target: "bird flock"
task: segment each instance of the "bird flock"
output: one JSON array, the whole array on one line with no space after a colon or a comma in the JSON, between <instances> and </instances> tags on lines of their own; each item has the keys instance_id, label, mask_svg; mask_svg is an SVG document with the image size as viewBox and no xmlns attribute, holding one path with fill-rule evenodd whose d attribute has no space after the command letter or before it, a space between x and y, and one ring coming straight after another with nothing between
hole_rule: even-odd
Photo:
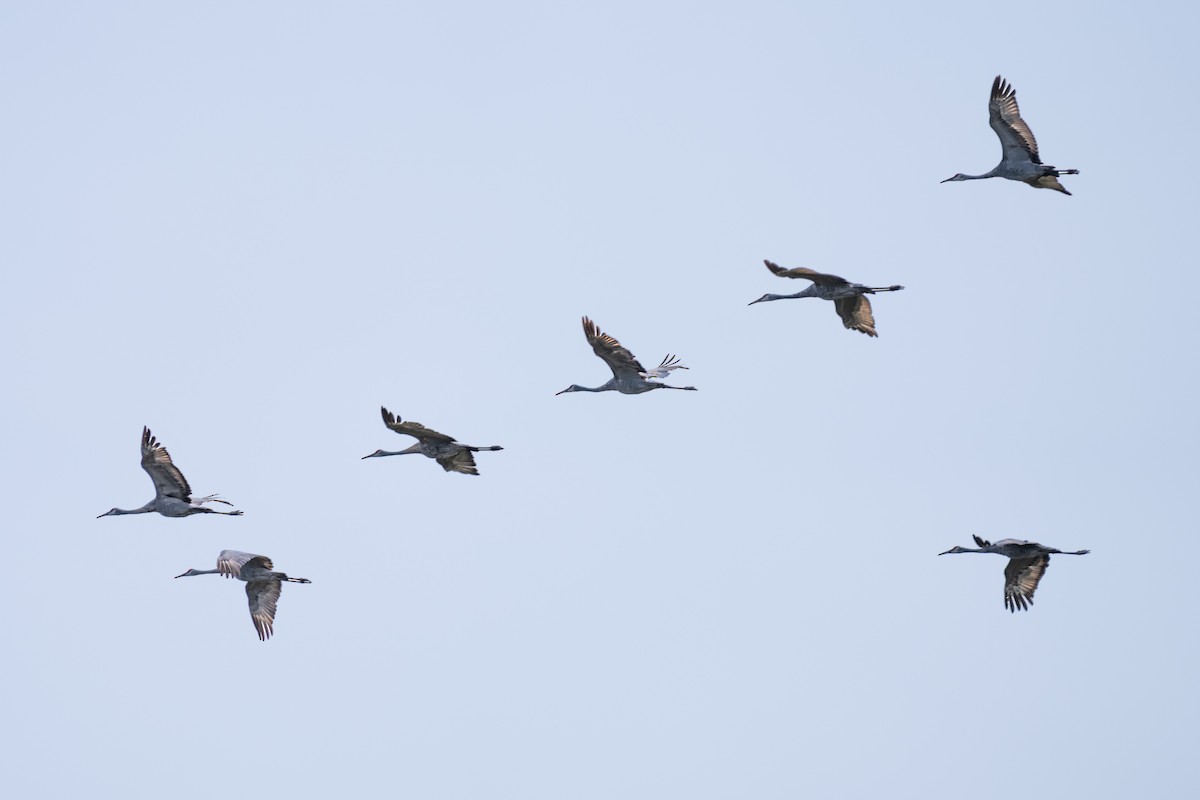
<instances>
[{"instance_id":1,"label":"bird flock","mask_svg":"<svg viewBox=\"0 0 1200 800\"><path fill-rule=\"evenodd\" d=\"M1059 176L1079 174L1077 169L1060 169L1042 163L1033 133L1020 114L1013 87L999 75L993 83L989 99L989 123L1001 141L1002 159L996 167L983 175L956 174L941 183L999 177L1071 195L1058 180ZM98 517L156 512L165 517L185 517L197 514L243 515L243 511L211 509L210 504L232 505L215 494L193 497L189 484L164 446L144 427L141 442L141 465L154 483L155 497L136 509L113 508ZM596 356L606 363L613 377L595 388L572 384L558 393L615 391L625 394L640 394L660 389L696 391L695 386L674 386L663 382L676 370L689 369L670 353L656 366L647 370L630 351L586 316L581 319L584 335ZM272 637L277 604L283 583L311 584L311 580L276 571L268 556L227 549L218 554L216 569L189 569L175 578L214 574L245 581L251 619L260 641ZM776 277L808 280L809 286L794 294L765 294L749 305L776 300L813 297L831 301L845 328L878 337L873 311L868 295L904 290L904 286L869 287L834 275L800 267L788 269L766 260L766 268ZM937 555L968 553L994 553L1008 557L1003 594L1004 606L1011 612L1028 609L1053 554L1086 555L1089 550L1065 551L1024 540L1003 539L993 543L974 535L977 548L954 547ZM400 451L377 450L362 459L418 453L435 460L445 471L479 476L474 453L503 450L502 446L471 446L411 420L405 421L381 406L383 424L393 432L415 438L416 443Z\"/></svg>"}]
</instances>

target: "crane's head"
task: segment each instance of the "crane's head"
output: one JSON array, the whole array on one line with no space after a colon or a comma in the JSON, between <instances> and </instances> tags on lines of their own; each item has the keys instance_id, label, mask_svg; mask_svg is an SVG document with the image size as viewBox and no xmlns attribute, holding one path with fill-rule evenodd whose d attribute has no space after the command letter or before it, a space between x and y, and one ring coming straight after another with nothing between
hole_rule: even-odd
<instances>
[{"instance_id":1,"label":"crane's head","mask_svg":"<svg viewBox=\"0 0 1200 800\"><path fill-rule=\"evenodd\" d=\"M939 555L964 553L965 552L975 552L959 546L956 546L948 550L938 554Z\"/></svg>"},{"instance_id":2,"label":"crane's head","mask_svg":"<svg viewBox=\"0 0 1200 800\"><path fill-rule=\"evenodd\" d=\"M953 176L940 182L941 183L966 180L967 176L961 173L958 173Z\"/></svg>"},{"instance_id":3,"label":"crane's head","mask_svg":"<svg viewBox=\"0 0 1200 800\"><path fill-rule=\"evenodd\" d=\"M185 572L181 574L173 577L177 578L182 577L193 576L208 573L203 573L193 568L190 568Z\"/></svg>"},{"instance_id":4,"label":"crane's head","mask_svg":"<svg viewBox=\"0 0 1200 800\"><path fill-rule=\"evenodd\" d=\"M780 299L779 295L769 293L764 295L756 300L748 304L749 305L756 304L762 302L775 300Z\"/></svg>"},{"instance_id":5,"label":"crane's head","mask_svg":"<svg viewBox=\"0 0 1200 800\"><path fill-rule=\"evenodd\" d=\"M390 455L381 449L362 457L362 459L374 457L379 457L383 456Z\"/></svg>"},{"instance_id":6,"label":"crane's head","mask_svg":"<svg viewBox=\"0 0 1200 800\"><path fill-rule=\"evenodd\" d=\"M117 508L114 508L100 515L98 515L97 519L107 516L114 515L121 515L121 510Z\"/></svg>"},{"instance_id":7,"label":"crane's head","mask_svg":"<svg viewBox=\"0 0 1200 800\"><path fill-rule=\"evenodd\" d=\"M560 395L564 393L582 391L586 390L584 388L576 384L573 384L568 387L560 392L556 393L556 396Z\"/></svg>"}]
</instances>

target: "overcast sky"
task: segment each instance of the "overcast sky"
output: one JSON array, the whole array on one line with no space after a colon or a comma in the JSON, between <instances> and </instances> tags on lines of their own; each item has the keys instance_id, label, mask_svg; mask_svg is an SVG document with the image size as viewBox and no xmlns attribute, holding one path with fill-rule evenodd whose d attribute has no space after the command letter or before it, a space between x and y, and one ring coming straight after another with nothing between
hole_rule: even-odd
<instances>
[{"instance_id":1,"label":"overcast sky","mask_svg":"<svg viewBox=\"0 0 1200 800\"><path fill-rule=\"evenodd\" d=\"M840 4L836 3L45 3L0 7L0 207L4 537L0 762L11 797L213 798L216 794L534 800L856 798L1186 798L1197 787L1196 494L1196 7L1183 3ZM938 184L952 174L990 171L1001 151L987 123L988 90L998 72L1011 81L1046 162L1082 171L1062 180L1074 197L999 180ZM165 444L197 493L223 492L245 517L94 517L147 502L154 489L137 461L143 424ZM810 299L746 306L762 294L803 289L766 271L763 258L907 290L874 298L878 340L843 329L830 303ZM584 314L648 363L675 352L691 370L671 377L700 391L554 395L569 384L600 385L611 375L582 337ZM210 569L224 547L263 554L312 585L285 586L271 642L256 639L242 584L213 576L173 581L186 568ZM935 555L973 536L1025 538L1091 555L1055 557L1028 613L1004 610L1002 557ZM473 444L506 448L478 455L480 478L447 473L422 456L359 460L412 442L383 428L379 406Z\"/></svg>"}]
</instances>

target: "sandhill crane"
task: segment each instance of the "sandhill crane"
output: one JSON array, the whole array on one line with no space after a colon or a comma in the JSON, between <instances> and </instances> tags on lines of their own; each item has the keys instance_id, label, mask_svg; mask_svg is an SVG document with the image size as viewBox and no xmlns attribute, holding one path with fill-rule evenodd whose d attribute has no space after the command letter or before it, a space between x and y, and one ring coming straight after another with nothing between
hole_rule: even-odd
<instances>
[{"instance_id":1,"label":"sandhill crane","mask_svg":"<svg viewBox=\"0 0 1200 800\"><path fill-rule=\"evenodd\" d=\"M148 428L144 427L141 445L141 465L150 476L155 486L156 496L142 507L130 510L115 508L96 517L155 512L168 517L184 517L195 514L210 513L237 516L244 514L241 510L221 511L205 507L206 503L213 502L232 505L215 494L193 499L187 480L173 463L168 451L156 441Z\"/></svg>"},{"instance_id":2,"label":"sandhill crane","mask_svg":"<svg viewBox=\"0 0 1200 800\"><path fill-rule=\"evenodd\" d=\"M587 317L582 317L582 323L585 336L595 353L609 366L613 373L613 378L601 386L592 388L574 384L556 394L581 391L589 392L617 391L627 394L638 394L658 389L671 389L697 391L693 386L679 387L671 386L655 381L668 377L672 370L688 368L680 364L676 356L668 354L657 367L647 370L631 353L614 338L604 333Z\"/></svg>"},{"instance_id":3,"label":"sandhill crane","mask_svg":"<svg viewBox=\"0 0 1200 800\"><path fill-rule=\"evenodd\" d=\"M190 569L174 578L210 574L220 574L227 578L236 578L246 582L246 592L248 597L250 614L260 640L265 641L273 635L273 623L276 611L276 604L280 596L282 581L307 584L312 582L305 578L293 578L281 572L274 572L271 559L265 556L230 550L222 550L218 557L216 570L202 570Z\"/></svg>"},{"instance_id":4,"label":"sandhill crane","mask_svg":"<svg viewBox=\"0 0 1200 800\"><path fill-rule=\"evenodd\" d=\"M1013 88L998 75L994 80L989 102L989 123L1000 139L1002 146L1002 160L994 169L984 175L966 175L959 173L941 182L982 179L998 177L1025 182L1035 188L1053 189L1068 195L1072 194L1057 181L1057 176L1080 174L1078 169L1059 169L1041 163L1035 138L1027 123L1021 117Z\"/></svg>"},{"instance_id":5,"label":"sandhill crane","mask_svg":"<svg viewBox=\"0 0 1200 800\"><path fill-rule=\"evenodd\" d=\"M386 426L397 433L413 436L418 439L417 443L401 451L390 451L378 450L364 457L365 458L417 453L436 459L446 472L454 471L470 475L479 475L472 452L503 450L502 446L476 447L455 442L454 438L427 428L413 421L403 422L385 408L381 407L382 416Z\"/></svg>"},{"instance_id":6,"label":"sandhill crane","mask_svg":"<svg viewBox=\"0 0 1200 800\"><path fill-rule=\"evenodd\" d=\"M888 287L869 287L847 281L839 276L820 273L804 268L785 269L768 260L764 260L764 264L775 276L811 280L813 284L800 292L788 295L766 294L749 304L775 300L808 297L816 297L834 302L836 311L843 321L844 327L859 331L871 337L877 337L871 305L865 294L903 290L904 286L896 285Z\"/></svg>"},{"instance_id":7,"label":"sandhill crane","mask_svg":"<svg viewBox=\"0 0 1200 800\"><path fill-rule=\"evenodd\" d=\"M1079 555L1088 554L1090 550L1063 551L1033 542L1013 539L1002 539L993 544L977 536L972 536L979 548L975 549L957 546L938 555L965 553L994 553L1006 556L1010 559L1005 571L1004 603L1011 613L1018 609L1025 610L1033 603L1033 595L1048 566L1051 554L1064 554Z\"/></svg>"}]
</instances>

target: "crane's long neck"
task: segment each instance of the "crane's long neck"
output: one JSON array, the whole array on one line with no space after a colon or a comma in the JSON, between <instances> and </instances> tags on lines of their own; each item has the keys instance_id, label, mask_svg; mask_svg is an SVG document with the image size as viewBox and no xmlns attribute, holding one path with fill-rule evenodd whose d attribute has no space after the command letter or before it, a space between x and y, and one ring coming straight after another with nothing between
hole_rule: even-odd
<instances>
[{"instance_id":1,"label":"crane's long neck","mask_svg":"<svg viewBox=\"0 0 1200 800\"><path fill-rule=\"evenodd\" d=\"M203 570L189 569L189 570L175 577L177 578L182 577L187 577L206 574L217 574L221 571L218 569Z\"/></svg>"},{"instance_id":2,"label":"crane's long neck","mask_svg":"<svg viewBox=\"0 0 1200 800\"><path fill-rule=\"evenodd\" d=\"M156 500L152 500L142 507L136 509L126 510L127 509L114 508L98 517L114 515L123 515L149 513L157 510L156 507Z\"/></svg>"},{"instance_id":3,"label":"crane's long neck","mask_svg":"<svg viewBox=\"0 0 1200 800\"><path fill-rule=\"evenodd\" d=\"M773 294L769 293L758 299L750 303L751 305L757 303L785 299L791 299L816 296L814 290L816 286L811 286L800 292L792 294Z\"/></svg>"},{"instance_id":4,"label":"crane's long neck","mask_svg":"<svg viewBox=\"0 0 1200 800\"><path fill-rule=\"evenodd\" d=\"M420 443L411 446L401 451L388 451L380 450L368 457L375 457L390 456L417 453L421 452Z\"/></svg>"},{"instance_id":5,"label":"crane's long neck","mask_svg":"<svg viewBox=\"0 0 1200 800\"><path fill-rule=\"evenodd\" d=\"M556 394L575 392L600 392L612 390L615 384L615 378L598 387L588 387L577 385L573 385Z\"/></svg>"}]
</instances>

